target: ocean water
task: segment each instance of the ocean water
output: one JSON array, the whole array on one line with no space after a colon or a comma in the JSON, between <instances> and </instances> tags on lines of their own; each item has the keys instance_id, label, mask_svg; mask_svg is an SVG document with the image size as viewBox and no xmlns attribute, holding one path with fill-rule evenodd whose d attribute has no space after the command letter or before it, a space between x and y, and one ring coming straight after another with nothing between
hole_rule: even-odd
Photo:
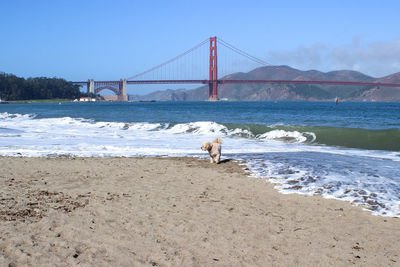
<instances>
[{"instance_id":1,"label":"ocean water","mask_svg":"<svg viewBox=\"0 0 400 267\"><path fill-rule=\"evenodd\" d=\"M163 102L137 103L64 103L16 104L0 105L0 156L54 157L61 156L101 157L122 156L130 157L143 156L183 156L207 158L208 154L200 150L203 141L211 141L219 136L223 140L222 159L240 160L251 177L265 179L276 184L276 188L283 193L298 193L345 200L369 210L376 215L400 217L400 103L357 103L343 102L338 105L332 102Z\"/></svg>"}]
</instances>

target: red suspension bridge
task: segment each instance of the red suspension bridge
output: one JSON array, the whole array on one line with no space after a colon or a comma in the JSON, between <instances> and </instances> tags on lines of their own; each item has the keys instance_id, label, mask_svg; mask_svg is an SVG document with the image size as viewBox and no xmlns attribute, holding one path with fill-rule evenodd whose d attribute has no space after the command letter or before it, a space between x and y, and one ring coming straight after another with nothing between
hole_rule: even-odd
<instances>
[{"instance_id":1,"label":"red suspension bridge","mask_svg":"<svg viewBox=\"0 0 400 267\"><path fill-rule=\"evenodd\" d=\"M222 63L224 70L221 72L225 75L219 75L219 67L222 65L218 61L217 45L225 48L232 53L248 60L260 66L266 66L271 65L263 60L253 56L243 51L216 37L211 37L181 54L165 62L150 69L125 79L121 79L118 81L96 81L92 80L72 82L82 86L86 85L89 94L97 94L106 89L113 91L118 97L118 101L128 101L127 85L172 84L201 84L208 85L209 89L208 94L208 100L218 100L218 86L225 84L244 84L248 83L259 84L300 84L341 85L373 86L380 87L400 87L399 83L389 83L361 81L316 80L291 80L237 79L230 79L228 74L234 73L227 65L226 60ZM207 64L199 64L202 66L193 67L195 64L208 58ZM188 59L188 55L195 54L202 59ZM206 53L197 53L209 43ZM200 72L203 77L198 78ZM180 74L184 74L183 78Z\"/></svg>"}]
</instances>

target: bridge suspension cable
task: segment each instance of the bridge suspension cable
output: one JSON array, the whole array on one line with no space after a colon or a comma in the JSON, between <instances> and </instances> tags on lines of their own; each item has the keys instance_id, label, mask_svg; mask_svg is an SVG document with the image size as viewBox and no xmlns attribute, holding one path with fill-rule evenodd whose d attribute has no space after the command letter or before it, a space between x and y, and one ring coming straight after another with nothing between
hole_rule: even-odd
<instances>
[{"instance_id":1,"label":"bridge suspension cable","mask_svg":"<svg viewBox=\"0 0 400 267\"><path fill-rule=\"evenodd\" d=\"M247 58L263 66L273 65L259 58L253 56L249 54L238 48L237 48L230 44L220 38L218 38L218 43L222 45Z\"/></svg>"},{"instance_id":2,"label":"bridge suspension cable","mask_svg":"<svg viewBox=\"0 0 400 267\"><path fill-rule=\"evenodd\" d=\"M128 81L139 77L149 73L157 69L161 68L166 65L181 58L199 48L205 44L209 42L209 39L205 39L205 40L188 50L179 55L164 62L143 72L137 74L133 76L127 78Z\"/></svg>"}]
</instances>

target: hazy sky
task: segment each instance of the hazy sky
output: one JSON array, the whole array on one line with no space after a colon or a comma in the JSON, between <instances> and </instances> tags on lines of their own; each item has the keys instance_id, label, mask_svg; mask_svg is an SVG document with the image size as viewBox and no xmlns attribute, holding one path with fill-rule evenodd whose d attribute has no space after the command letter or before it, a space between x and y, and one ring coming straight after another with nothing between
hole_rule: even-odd
<instances>
[{"instance_id":1,"label":"hazy sky","mask_svg":"<svg viewBox=\"0 0 400 267\"><path fill-rule=\"evenodd\" d=\"M186 1L116 0L110 1L68 0L2 0L0 6L0 71L26 77L48 76L64 78L68 80L86 80L90 78L105 80L125 78L147 69L179 54L211 36L217 36L243 50L276 65L287 65L304 70L313 69L324 71L343 69L357 70L375 77L379 77L400 71L400 0L376 1L365 0L305 1L251 1L220 1L216 0Z\"/></svg>"}]
</instances>

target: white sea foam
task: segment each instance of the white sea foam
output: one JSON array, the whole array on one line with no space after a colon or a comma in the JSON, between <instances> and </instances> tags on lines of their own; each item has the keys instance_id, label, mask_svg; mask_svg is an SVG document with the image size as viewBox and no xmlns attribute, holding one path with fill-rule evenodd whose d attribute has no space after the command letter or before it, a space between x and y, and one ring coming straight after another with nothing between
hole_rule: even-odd
<instances>
[{"instance_id":1,"label":"white sea foam","mask_svg":"<svg viewBox=\"0 0 400 267\"><path fill-rule=\"evenodd\" d=\"M297 193L311 195L317 194L329 198L339 199L349 201L366 209L377 215L393 216L400 217L400 211L399 207L400 201L400 184L398 163L392 160L371 158L362 158L340 154L333 154L318 152L296 152L284 153L272 153L260 155L250 155L251 161L244 158L247 168L251 171L251 176L261 178L267 178L270 182L278 184L275 186L281 193Z\"/></svg>"},{"instance_id":2,"label":"white sea foam","mask_svg":"<svg viewBox=\"0 0 400 267\"><path fill-rule=\"evenodd\" d=\"M219 137L223 139L223 156L245 161L252 176L266 178L273 182L278 183L277 188L284 193L320 194L325 197L347 200L371 210L375 215L400 216L399 206L400 202L400 171L398 166L400 159L399 152L364 150L312 145L309 143L316 139L315 133L281 130L275 130L256 136L247 129L229 129L221 124L206 121L174 124L146 123L98 122L91 120L66 117L39 119L32 115L0 113L0 156L25 156L29 157L66 156L98 157L121 156L207 156L200 149L201 143Z\"/></svg>"},{"instance_id":3,"label":"white sea foam","mask_svg":"<svg viewBox=\"0 0 400 267\"><path fill-rule=\"evenodd\" d=\"M305 136L301 133L297 131L290 131L292 132L281 130L272 130L274 131L267 132L257 137L260 139L269 140L286 141L291 142L302 143L307 141L307 137Z\"/></svg>"}]
</instances>

